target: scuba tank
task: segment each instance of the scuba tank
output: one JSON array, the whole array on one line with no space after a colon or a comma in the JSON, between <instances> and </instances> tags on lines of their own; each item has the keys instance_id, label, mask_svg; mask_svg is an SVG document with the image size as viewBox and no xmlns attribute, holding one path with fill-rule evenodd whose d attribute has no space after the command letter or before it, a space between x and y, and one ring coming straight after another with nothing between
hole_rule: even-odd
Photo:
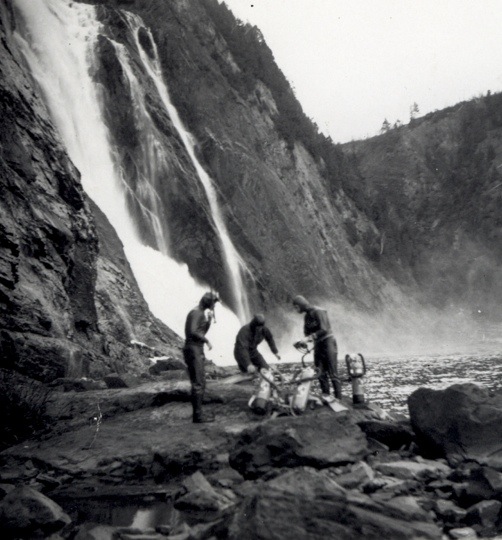
<instances>
[{"instance_id":1,"label":"scuba tank","mask_svg":"<svg viewBox=\"0 0 502 540\"><path fill-rule=\"evenodd\" d=\"M353 400L353 404L364 404L365 402L363 378L366 373L366 366L364 358L362 354L359 353L355 354L347 354L345 358L347 369L352 386Z\"/></svg>"},{"instance_id":2,"label":"scuba tank","mask_svg":"<svg viewBox=\"0 0 502 540\"><path fill-rule=\"evenodd\" d=\"M292 410L296 413L301 413L305 411L309 398L311 386L316 374L315 370L312 367L308 366L302 369L299 375L299 383L293 396L292 395L291 406Z\"/></svg>"},{"instance_id":3,"label":"scuba tank","mask_svg":"<svg viewBox=\"0 0 502 540\"><path fill-rule=\"evenodd\" d=\"M272 371L268 369L263 369L259 371L261 378L256 394L252 396L248 404L249 406L255 413L263 415L267 413L269 403L272 391L271 383L273 376Z\"/></svg>"}]
</instances>

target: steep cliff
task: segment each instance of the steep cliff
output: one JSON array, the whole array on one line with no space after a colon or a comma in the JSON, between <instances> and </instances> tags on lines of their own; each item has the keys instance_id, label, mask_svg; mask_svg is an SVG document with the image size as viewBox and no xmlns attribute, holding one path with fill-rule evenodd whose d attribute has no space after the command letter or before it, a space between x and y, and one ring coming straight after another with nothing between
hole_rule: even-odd
<instances>
[{"instance_id":1,"label":"steep cliff","mask_svg":"<svg viewBox=\"0 0 502 540\"><path fill-rule=\"evenodd\" d=\"M96 40L86 39L84 75L92 81L99 126L107 129L100 141L112 163L105 173L86 170L85 158L77 166L63 135L55 130L57 111L21 51L23 39L31 38L19 5L32 9L27 0L11 0L1 6L1 51L0 210L0 350L3 364L48 381L64 375L94 375L142 366L145 361L130 340L144 341L162 353L179 352L180 339L150 313L137 284L122 244L126 234L117 230L126 220L143 245L133 254L141 258L144 245L187 265L190 275L219 291L228 305L239 310L239 292L249 297L249 310L265 310L277 324L292 296L298 292L326 305L336 303L348 313L351 306L374 314L397 305L400 309L384 333L418 301L442 308L462 307L495 315L502 298L500 180L502 99L497 95L443 111L369 140L336 147L306 117L258 30L238 22L218 0L92 0L64 3L64 12L87 3L97 7L82 20ZM98 197L107 182L114 185L118 208L123 198L126 212L110 218ZM83 189L82 178L94 183L93 203ZM181 310L175 298L161 297L171 311ZM95 134L84 130L80 143L92 142ZM237 264L243 284L234 276L229 259ZM346 312L339 325L351 326ZM164 281L175 281L171 275L160 275ZM58 10L48 10L57 20Z\"/></svg>"},{"instance_id":2,"label":"steep cliff","mask_svg":"<svg viewBox=\"0 0 502 540\"><path fill-rule=\"evenodd\" d=\"M99 234L86 197L80 183L80 175L68 158L60 139L49 118L44 103L13 38L14 21L12 4L8 2L0 7L0 114L2 121L0 138L0 367L13 368L25 374L46 381L65 376L97 375L112 371L123 371L127 365L141 364L141 358L129 342L137 336L149 340L152 345L169 351L176 343L172 333L150 315L124 259L119 243L105 217L99 223ZM114 296L122 296L122 305L130 303L135 309L126 308L118 314L119 303ZM120 322L130 325L120 336L117 327ZM121 280L119 293L112 288L117 280ZM112 248L116 251L113 262L108 258ZM106 250L103 238L109 238L110 249ZM135 331L138 326L143 329L140 335Z\"/></svg>"},{"instance_id":3,"label":"steep cliff","mask_svg":"<svg viewBox=\"0 0 502 540\"><path fill-rule=\"evenodd\" d=\"M352 185L353 195L382 233L381 250L375 256L376 263L384 273L393 275L406 282L416 281L426 303L444 307L458 306L481 317L499 318L502 293L502 179L500 171L502 160L502 94L489 94L483 97L431 114L374 138L344 145L344 151L360 173L359 180Z\"/></svg>"},{"instance_id":4,"label":"steep cliff","mask_svg":"<svg viewBox=\"0 0 502 540\"><path fill-rule=\"evenodd\" d=\"M327 164L318 156L313 156L304 141L285 137L280 125L281 117L273 92L261 79L250 76L242 58L235 57L209 4L191 1L149 2L139 0L127 2L100 2L99 16L108 37L103 38L100 57L102 68L96 75L107 88L107 98L114 110L106 120L126 163L140 148L124 112L130 104L130 90L114 56L116 50L106 43L109 38L125 44L133 58L138 56L121 7L139 15L152 32L171 97L185 123L197 138L198 158L217 186L219 202L232 240L249 270L246 279L252 307L271 309L298 292L328 300L343 299L371 309L390 299L382 292L388 283L373 267L366 254L379 244L379 232L345 194L341 186L334 188L326 178ZM215 227L206 221L207 203L193 179L193 170L178 168L184 158L154 88L148 92L148 105L168 151L169 170L164 171L162 184L164 213L168 221L173 255L188 264L193 273L225 294L225 274L218 259L217 243L212 239ZM146 52L153 47L144 29L139 41ZM261 46L253 30L250 44ZM340 164L345 160L343 153L339 152ZM274 62L273 69L282 76Z\"/></svg>"}]
</instances>

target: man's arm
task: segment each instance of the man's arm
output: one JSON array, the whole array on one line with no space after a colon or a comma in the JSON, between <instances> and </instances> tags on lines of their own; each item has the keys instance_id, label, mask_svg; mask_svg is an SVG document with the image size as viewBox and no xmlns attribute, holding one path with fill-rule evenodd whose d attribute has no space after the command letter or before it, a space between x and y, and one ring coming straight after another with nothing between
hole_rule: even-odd
<instances>
[{"instance_id":1,"label":"man's arm","mask_svg":"<svg viewBox=\"0 0 502 540\"><path fill-rule=\"evenodd\" d=\"M266 326L264 329L264 337L269 346L270 350L276 355L278 354L278 350L271 332Z\"/></svg>"},{"instance_id":2,"label":"man's arm","mask_svg":"<svg viewBox=\"0 0 502 540\"><path fill-rule=\"evenodd\" d=\"M195 310L190 313L188 317L187 328L188 332L187 338L195 338L195 340L205 343L209 343L209 342L202 330L206 323L204 313L197 310Z\"/></svg>"}]
</instances>

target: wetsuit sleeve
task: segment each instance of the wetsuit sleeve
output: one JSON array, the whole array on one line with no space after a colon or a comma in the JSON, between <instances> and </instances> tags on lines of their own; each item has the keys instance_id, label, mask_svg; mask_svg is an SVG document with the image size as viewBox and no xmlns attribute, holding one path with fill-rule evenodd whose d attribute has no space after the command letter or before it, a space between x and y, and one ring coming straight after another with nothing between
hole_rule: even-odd
<instances>
[{"instance_id":1,"label":"wetsuit sleeve","mask_svg":"<svg viewBox=\"0 0 502 540\"><path fill-rule=\"evenodd\" d=\"M305 314L304 323L304 335L307 336L309 335L310 331L310 330L308 326L308 322L307 317L308 319L308 314Z\"/></svg>"},{"instance_id":2,"label":"wetsuit sleeve","mask_svg":"<svg viewBox=\"0 0 502 540\"><path fill-rule=\"evenodd\" d=\"M269 346L272 353L277 354L278 354L278 350L275 343L273 336L270 330L266 327L264 329L264 337Z\"/></svg>"},{"instance_id":3,"label":"wetsuit sleeve","mask_svg":"<svg viewBox=\"0 0 502 540\"><path fill-rule=\"evenodd\" d=\"M208 343L208 340L205 336L204 330L207 325L204 317L204 313L200 312L194 311L189 316L187 327L187 337L199 342Z\"/></svg>"}]
</instances>

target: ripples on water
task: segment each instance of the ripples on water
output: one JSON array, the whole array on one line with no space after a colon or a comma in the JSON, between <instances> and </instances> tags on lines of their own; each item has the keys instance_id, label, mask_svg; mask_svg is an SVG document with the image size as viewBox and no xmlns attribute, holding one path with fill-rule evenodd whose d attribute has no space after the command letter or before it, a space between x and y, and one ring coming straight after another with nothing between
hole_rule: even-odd
<instances>
[{"instance_id":1,"label":"ripples on water","mask_svg":"<svg viewBox=\"0 0 502 540\"><path fill-rule=\"evenodd\" d=\"M502 388L502 352L498 353L456 354L439 354L366 357L367 372L364 382L366 399L388 411L395 411L407 413L407 398L414 391L420 387L425 387L433 389L444 389L454 384L467 383L475 383L490 389ZM339 370L341 378L347 378L345 363L342 356L339 360ZM343 394L348 398L351 394L351 388L350 383L343 383ZM283 364L282 372L289 372L291 368Z\"/></svg>"},{"instance_id":2,"label":"ripples on water","mask_svg":"<svg viewBox=\"0 0 502 540\"><path fill-rule=\"evenodd\" d=\"M496 354L488 354L466 354L434 355L366 358L368 370L365 382L366 396L372 402L387 410L397 410L401 412L407 412L407 398L415 390L420 387L425 387L433 389L443 389L454 384L467 383L474 383L493 389L502 388L502 353Z\"/></svg>"}]
</instances>

